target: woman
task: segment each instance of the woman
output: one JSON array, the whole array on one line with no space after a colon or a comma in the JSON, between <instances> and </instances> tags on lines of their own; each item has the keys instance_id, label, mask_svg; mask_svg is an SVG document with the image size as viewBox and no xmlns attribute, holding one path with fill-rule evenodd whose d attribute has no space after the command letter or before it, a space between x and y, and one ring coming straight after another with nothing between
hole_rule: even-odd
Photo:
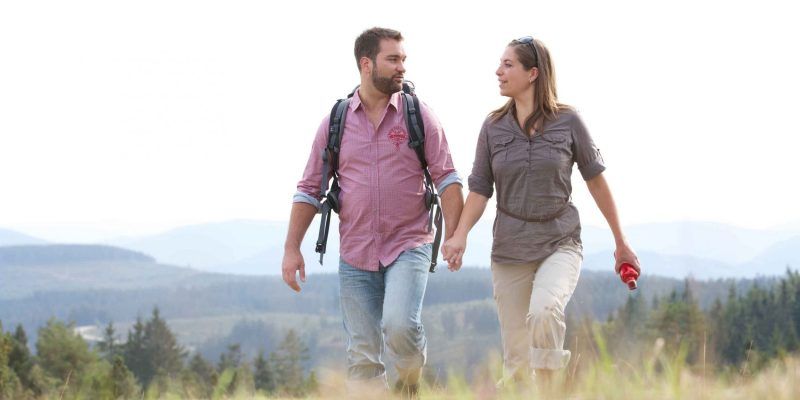
<instances>
[{"instance_id":1,"label":"woman","mask_svg":"<svg viewBox=\"0 0 800 400\"><path fill-rule=\"evenodd\" d=\"M607 220L616 241L616 272L624 261L639 269L638 259L623 235L611 193L602 173L605 169L602 158L580 118L572 108L557 101L555 75L548 50L541 42L529 36L512 41L506 48L496 73L502 95L510 98L504 106L492 112L485 121L479 135L473 169L468 181L470 191L454 236L443 245L443 253L452 270L460 267L468 233L482 214L495 186L497 191L497 212L494 225L491 264L494 294L498 310L504 354L503 383L510 379L521 380L538 375L547 377L568 363L571 353L563 349L566 328L564 310L576 286L582 261L581 228L577 209L571 202L571 176L573 164L577 165L597 205Z\"/></svg>"}]
</instances>

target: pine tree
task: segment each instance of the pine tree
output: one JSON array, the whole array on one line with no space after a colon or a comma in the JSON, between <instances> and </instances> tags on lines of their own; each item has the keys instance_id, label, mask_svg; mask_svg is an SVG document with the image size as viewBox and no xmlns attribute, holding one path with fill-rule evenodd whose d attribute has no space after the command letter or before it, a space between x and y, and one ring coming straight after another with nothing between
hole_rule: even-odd
<instances>
[{"instance_id":1,"label":"pine tree","mask_svg":"<svg viewBox=\"0 0 800 400\"><path fill-rule=\"evenodd\" d=\"M13 338L3 331L2 324L0 322L0 399L13 398L15 394L19 391L21 384L13 369L9 367L9 354L11 353L13 346Z\"/></svg>"},{"instance_id":2,"label":"pine tree","mask_svg":"<svg viewBox=\"0 0 800 400\"><path fill-rule=\"evenodd\" d=\"M8 364L15 373L21 382L22 386L32 391L37 396L41 394L42 388L38 387L33 381L31 374L34 364L28 346L28 339L25 331L22 325L18 325L12 337L12 348L9 354Z\"/></svg>"},{"instance_id":3,"label":"pine tree","mask_svg":"<svg viewBox=\"0 0 800 400\"><path fill-rule=\"evenodd\" d=\"M191 359L188 366L189 371L195 376L202 391L205 397L210 397L213 391L213 389L217 384L218 375L213 365L204 359L199 353L196 353Z\"/></svg>"},{"instance_id":4,"label":"pine tree","mask_svg":"<svg viewBox=\"0 0 800 400\"><path fill-rule=\"evenodd\" d=\"M640 293L636 293L628 296L625 304L615 313L613 318L603 326L602 330L607 340L610 352L630 360L643 351L639 345L642 344L643 339L651 339L648 334L647 327L650 320L646 301Z\"/></svg>"},{"instance_id":5,"label":"pine tree","mask_svg":"<svg viewBox=\"0 0 800 400\"><path fill-rule=\"evenodd\" d=\"M254 362L254 367L255 371L254 374L255 388L268 394L275 392L275 384L274 373L268 359L264 358L264 351L259 351L258 355Z\"/></svg>"},{"instance_id":6,"label":"pine tree","mask_svg":"<svg viewBox=\"0 0 800 400\"><path fill-rule=\"evenodd\" d=\"M61 381L61 385L70 382L69 388L77 388L74 382L80 382L90 370L92 366L97 360L95 354L91 352L87 343L74 330L74 325L71 323L67 325L53 318L49 320L45 326L39 329L36 347L38 364L46 374Z\"/></svg>"},{"instance_id":7,"label":"pine tree","mask_svg":"<svg viewBox=\"0 0 800 400\"><path fill-rule=\"evenodd\" d=\"M113 399L126 398L132 398L139 390L136 384L136 379L130 370L125 365L124 361L121 356L117 355L113 360L112 367L108 378L111 384L111 391Z\"/></svg>"},{"instance_id":8,"label":"pine tree","mask_svg":"<svg viewBox=\"0 0 800 400\"><path fill-rule=\"evenodd\" d=\"M228 345L227 351L220 355L220 360L218 364L218 371L221 373L228 369L237 369L241 365L242 359L242 353L240 344L236 343L234 344Z\"/></svg>"},{"instance_id":9,"label":"pine tree","mask_svg":"<svg viewBox=\"0 0 800 400\"><path fill-rule=\"evenodd\" d=\"M744 359L747 349L749 341L746 331L745 320L744 301L737 296L735 287L731 286L728 294L728 298L721 312L718 320L714 327L714 339L717 353L723 363L731 365L736 365Z\"/></svg>"},{"instance_id":10,"label":"pine tree","mask_svg":"<svg viewBox=\"0 0 800 400\"><path fill-rule=\"evenodd\" d=\"M113 322L109 322L104 331L103 338L97 344L97 349L103 357L106 360L113 363L117 356L120 355L120 349L117 343L116 334Z\"/></svg>"},{"instance_id":11,"label":"pine tree","mask_svg":"<svg viewBox=\"0 0 800 400\"><path fill-rule=\"evenodd\" d=\"M654 317L653 325L658 334L664 338L669 350L678 351L681 346L685 346L688 353L687 361L693 363L698 357L704 339L705 325L705 317L698 305L693 295L688 278L685 282L684 291L679 295L674 289L670 294L667 300L662 302Z\"/></svg>"},{"instance_id":12,"label":"pine tree","mask_svg":"<svg viewBox=\"0 0 800 400\"><path fill-rule=\"evenodd\" d=\"M235 370L235 375L230 390L231 390L230 394L237 398L252 398L255 392L254 376L251 368L249 364L245 362L240 364Z\"/></svg>"},{"instance_id":13,"label":"pine tree","mask_svg":"<svg viewBox=\"0 0 800 400\"><path fill-rule=\"evenodd\" d=\"M136 377L139 383L144 386L146 382L149 383L149 380L153 373L149 371L149 367L145 351L144 340L144 334L145 326L140 316L137 316L136 322L132 328L128 333L127 341L123 347L124 360L127 367ZM148 380L144 381L147 376Z\"/></svg>"},{"instance_id":14,"label":"pine tree","mask_svg":"<svg viewBox=\"0 0 800 400\"><path fill-rule=\"evenodd\" d=\"M156 375L160 374L170 377L177 377L183 366L183 360L185 356L185 351L177 342L176 338L160 315L158 308L154 308L151 318L144 326L143 342L143 346L145 357L147 367L143 376L143 383L146 387Z\"/></svg>"},{"instance_id":15,"label":"pine tree","mask_svg":"<svg viewBox=\"0 0 800 400\"><path fill-rule=\"evenodd\" d=\"M274 366L275 378L278 383L277 391L291 395L302 395L305 389L304 364L310 359L307 347L292 328L291 328L277 350L270 355L270 363Z\"/></svg>"}]
</instances>

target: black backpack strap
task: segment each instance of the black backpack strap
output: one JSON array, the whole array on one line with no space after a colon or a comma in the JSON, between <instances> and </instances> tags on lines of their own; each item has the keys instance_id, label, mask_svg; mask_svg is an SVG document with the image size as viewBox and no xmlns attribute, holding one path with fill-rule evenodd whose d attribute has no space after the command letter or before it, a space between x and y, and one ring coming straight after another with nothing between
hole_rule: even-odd
<instances>
[{"instance_id":1,"label":"black backpack strap","mask_svg":"<svg viewBox=\"0 0 800 400\"><path fill-rule=\"evenodd\" d=\"M435 272L442 232L442 219L441 208L438 195L435 190L435 186L429 171L425 155L424 146L425 135L424 130L424 124L419 100L415 94L413 86L404 83L401 95L404 100L405 115L407 127L409 134L409 145L416 153L422 168L425 180L425 205L427 210L429 210L428 231L430 232L435 224L436 231L432 248L430 272Z\"/></svg>"},{"instance_id":2,"label":"black backpack strap","mask_svg":"<svg viewBox=\"0 0 800 400\"><path fill-rule=\"evenodd\" d=\"M326 249L330 226L331 212L338 213L340 209L339 196L340 188L338 182L338 165L341 142L347 111L352 93L347 98L338 100L331 111L327 144L321 154L323 162L320 193L323 198L321 208L320 228L316 244L315 251L320 254L319 264L323 265L323 259ZM328 191L329 174L332 175L333 181Z\"/></svg>"}]
</instances>

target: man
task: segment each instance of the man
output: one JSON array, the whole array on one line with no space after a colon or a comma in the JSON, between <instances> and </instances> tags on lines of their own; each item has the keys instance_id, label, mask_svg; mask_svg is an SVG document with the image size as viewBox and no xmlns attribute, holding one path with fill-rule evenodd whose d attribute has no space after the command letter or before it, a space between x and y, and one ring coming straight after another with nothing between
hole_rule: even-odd
<instances>
[{"instance_id":1,"label":"man","mask_svg":"<svg viewBox=\"0 0 800 400\"><path fill-rule=\"evenodd\" d=\"M363 32L355 41L355 55L360 75L360 86L350 101L342 131L339 161L340 208L340 301L347 338L347 385L352 394L376 389L385 392L387 385L383 357L384 344L395 363L399 379L395 388L407 394L415 395L426 356L426 341L421 319L421 311L431 258L433 236L428 230L428 212L425 206L421 163L414 150L408 146L408 134L400 92L404 78L406 57L400 32L391 29L373 28ZM329 114L319 127L304 174L294 198L282 267L284 280L295 291L301 291L295 275L305 282L304 260L300 252L301 241L311 221L320 208L323 161L321 155L328 141ZM454 168L442 127L431 111L421 102L421 109L425 130L425 156L431 175L440 195L446 230L445 240L453 234L463 206L462 183Z\"/></svg>"}]
</instances>

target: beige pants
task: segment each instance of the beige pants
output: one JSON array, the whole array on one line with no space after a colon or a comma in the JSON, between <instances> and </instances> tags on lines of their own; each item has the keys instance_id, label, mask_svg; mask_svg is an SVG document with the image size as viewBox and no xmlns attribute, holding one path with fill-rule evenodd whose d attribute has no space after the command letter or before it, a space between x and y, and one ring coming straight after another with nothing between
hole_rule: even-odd
<instances>
[{"instance_id":1,"label":"beige pants","mask_svg":"<svg viewBox=\"0 0 800 400\"><path fill-rule=\"evenodd\" d=\"M565 367L570 359L570 352L563 349L566 328L564 310L575 289L579 277L582 258L581 248L571 243L561 247L547 258L540 262L518 265L509 265L492 263L493 291L498 310L503 348L504 362L503 380L518 379L534 375L536 369L546 369L553 370Z\"/></svg>"}]
</instances>

